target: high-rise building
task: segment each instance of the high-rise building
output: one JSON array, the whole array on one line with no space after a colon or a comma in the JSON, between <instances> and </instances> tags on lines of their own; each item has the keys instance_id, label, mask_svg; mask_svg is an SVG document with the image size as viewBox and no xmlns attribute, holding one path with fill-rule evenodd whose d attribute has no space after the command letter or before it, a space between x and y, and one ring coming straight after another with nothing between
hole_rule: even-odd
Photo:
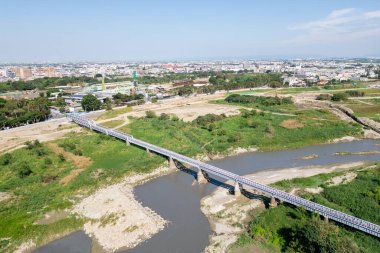
<instances>
[{"instance_id":1,"label":"high-rise building","mask_svg":"<svg viewBox=\"0 0 380 253\"><path fill-rule=\"evenodd\" d=\"M11 69L16 75L16 77L19 77L21 79L27 79L33 76L31 68L17 67Z\"/></svg>"}]
</instances>

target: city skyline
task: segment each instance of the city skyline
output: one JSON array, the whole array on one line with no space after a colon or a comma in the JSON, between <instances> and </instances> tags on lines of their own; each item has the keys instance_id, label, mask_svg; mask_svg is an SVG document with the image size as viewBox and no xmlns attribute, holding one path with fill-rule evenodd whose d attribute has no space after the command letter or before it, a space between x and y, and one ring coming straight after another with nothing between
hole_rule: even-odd
<instances>
[{"instance_id":1,"label":"city skyline","mask_svg":"<svg viewBox=\"0 0 380 253\"><path fill-rule=\"evenodd\" d=\"M209 1L205 3L198 1L187 2L163 1L158 2L152 1L129 2L123 1L83 1L79 3L73 1L57 2L53 5L43 1L25 1L20 0L3 2L3 14L0 18L3 26L0 44L0 63L80 62L149 61L215 60L230 59L263 59L357 57L379 57L380 31L380 3L372 1L347 1L343 2L317 1L283 3L279 1L268 3L253 3L246 1L236 1L232 3L225 1ZM19 17L14 19L15 12ZM271 10L272 5L277 6Z\"/></svg>"}]
</instances>

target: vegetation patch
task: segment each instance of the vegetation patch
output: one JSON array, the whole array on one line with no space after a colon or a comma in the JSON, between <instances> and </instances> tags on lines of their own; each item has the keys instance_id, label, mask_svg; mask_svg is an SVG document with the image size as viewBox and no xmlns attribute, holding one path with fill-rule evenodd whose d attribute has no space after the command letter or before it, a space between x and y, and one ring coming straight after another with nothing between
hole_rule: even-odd
<instances>
[{"instance_id":1,"label":"vegetation patch","mask_svg":"<svg viewBox=\"0 0 380 253\"><path fill-rule=\"evenodd\" d=\"M109 120L111 121L102 122L101 125L102 125L109 128L114 128L118 126L119 126L125 122L124 120Z\"/></svg>"},{"instance_id":2,"label":"vegetation patch","mask_svg":"<svg viewBox=\"0 0 380 253\"><path fill-rule=\"evenodd\" d=\"M8 238L6 245L0 244L0 252L13 252L15 248L23 242L31 239L38 245L45 243L50 239L55 239L57 234L66 234L82 227L84 220L74 216L69 216L49 224L37 224L36 222L42 219L46 213L55 210L63 210L70 207L78 200L78 196L91 192L105 185L119 181L127 174L134 172L142 173L149 172L164 162L164 158L157 156L147 156L145 151L135 147L125 145L125 143L108 136L87 132L82 133L70 133L63 139L53 143L44 144L37 142L30 142L26 147L4 155L0 156L0 192L6 192L12 195L12 198L1 202L0 209L0 238ZM61 180L81 166L85 166L83 171L64 184L60 184ZM82 156L74 155L74 150L82 150ZM101 168L102 173L98 173Z\"/></svg>"},{"instance_id":3,"label":"vegetation patch","mask_svg":"<svg viewBox=\"0 0 380 253\"><path fill-rule=\"evenodd\" d=\"M124 114L132 111L132 107L122 107L124 108L116 109L115 109L107 111L97 118L96 120L101 120L110 119L118 116L122 114Z\"/></svg>"},{"instance_id":4,"label":"vegetation patch","mask_svg":"<svg viewBox=\"0 0 380 253\"><path fill-rule=\"evenodd\" d=\"M246 233L242 234L233 247L244 247L242 246L253 244L271 252L377 252L380 245L380 241L375 237L332 221L328 223L324 222L319 215L309 212L302 208L296 207L289 204L282 204L276 208L268 209L259 214L252 220ZM346 177L346 175L352 173L339 172L328 174L322 174L307 178L298 178L290 180L285 180L274 184L275 187L290 189L291 188L303 188L311 186L318 186L324 189L320 194L313 194L305 191L301 192L301 196L316 202L336 209L380 225L380 214L378 198L379 187L380 166L373 169L363 170L355 170L356 178L350 178L345 184L333 185L325 184L338 176Z\"/></svg>"}]
</instances>

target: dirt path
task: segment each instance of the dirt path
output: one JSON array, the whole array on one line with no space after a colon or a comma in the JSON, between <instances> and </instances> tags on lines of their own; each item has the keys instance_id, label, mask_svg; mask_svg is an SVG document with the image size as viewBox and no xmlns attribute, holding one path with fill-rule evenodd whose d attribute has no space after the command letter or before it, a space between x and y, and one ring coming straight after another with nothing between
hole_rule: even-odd
<instances>
[{"instance_id":1,"label":"dirt path","mask_svg":"<svg viewBox=\"0 0 380 253\"><path fill-rule=\"evenodd\" d=\"M83 171L93 162L90 158L83 156L78 156L66 151L65 150L54 143L48 143L47 145L49 149L58 155L62 155L65 159L70 161L74 164L75 168L66 176L60 180L60 184L64 185L70 182L75 178Z\"/></svg>"},{"instance_id":2,"label":"dirt path","mask_svg":"<svg viewBox=\"0 0 380 253\"><path fill-rule=\"evenodd\" d=\"M0 154L4 152L8 152L24 146L25 141L38 140L41 142L45 142L61 138L66 134L72 131L79 131L80 128L72 124L65 117L60 119L52 120L38 123L26 126L5 130L0 131Z\"/></svg>"}]
</instances>

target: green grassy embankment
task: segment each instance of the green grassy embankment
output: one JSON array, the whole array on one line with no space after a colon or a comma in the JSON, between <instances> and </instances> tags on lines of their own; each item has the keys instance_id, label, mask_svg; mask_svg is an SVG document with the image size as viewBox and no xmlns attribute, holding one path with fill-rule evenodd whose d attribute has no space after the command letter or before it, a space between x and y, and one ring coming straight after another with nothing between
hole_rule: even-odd
<instances>
[{"instance_id":1,"label":"green grassy embankment","mask_svg":"<svg viewBox=\"0 0 380 253\"><path fill-rule=\"evenodd\" d=\"M109 128L114 128L118 126L119 126L125 122L124 120L109 120L111 121L102 122L101 125Z\"/></svg>"},{"instance_id":2,"label":"green grassy embankment","mask_svg":"<svg viewBox=\"0 0 380 253\"><path fill-rule=\"evenodd\" d=\"M119 116L119 115L127 113L132 111L133 110L132 107L122 107L124 108L120 108L107 111L97 118L96 120L104 120L113 118Z\"/></svg>"},{"instance_id":3,"label":"green grassy embankment","mask_svg":"<svg viewBox=\"0 0 380 253\"><path fill-rule=\"evenodd\" d=\"M319 215L308 212L301 208L297 208L289 204L281 204L277 208L265 209L253 218L246 232L242 234L233 246L232 252L242 247L259 247L268 252L377 252L380 247L380 241L375 237L332 221L328 223L324 222ZM307 178L299 178L277 182L272 186L289 191L294 188L300 188L299 195L316 202L336 209L380 225L380 166L375 168L350 171L358 176L352 181L345 184L333 185L327 182L333 177L340 176L348 172L342 172L327 174L322 174ZM303 190L308 187L320 187L324 190L319 194L312 194Z\"/></svg>"},{"instance_id":4,"label":"green grassy embankment","mask_svg":"<svg viewBox=\"0 0 380 253\"><path fill-rule=\"evenodd\" d=\"M48 241L57 235L73 231L81 227L84 221L73 216L69 216L64 219L51 224L39 225L34 223L43 218L44 214L52 210L60 210L71 207L75 201L79 200L82 195L86 195L100 187L120 180L130 172L149 172L164 162L164 158L157 156L147 156L145 151L134 147L128 147L122 142L106 136L85 131L80 134L72 134L56 143L67 151L55 152L46 144L39 144L30 148L24 148L13 152L9 155L3 155L0 159L0 191L12 195L9 200L2 201L0 208L0 252L12 252L16 246L25 241L32 239L39 245ZM88 157L90 162L83 164L83 171L77 175L72 173L81 165L81 157ZM66 152L72 154L72 160L62 156Z\"/></svg>"}]
</instances>

